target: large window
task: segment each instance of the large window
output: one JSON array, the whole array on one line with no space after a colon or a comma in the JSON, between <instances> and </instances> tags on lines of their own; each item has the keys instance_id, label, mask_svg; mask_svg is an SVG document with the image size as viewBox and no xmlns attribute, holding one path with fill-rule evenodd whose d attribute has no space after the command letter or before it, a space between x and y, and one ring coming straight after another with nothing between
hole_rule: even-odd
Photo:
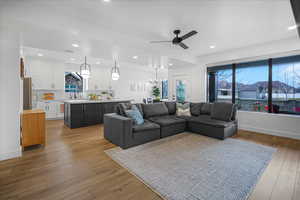
<instances>
[{"instance_id":1,"label":"large window","mask_svg":"<svg viewBox=\"0 0 300 200\"><path fill-rule=\"evenodd\" d=\"M274 111L275 112L291 114L300 114L300 56L295 56L291 57L274 59L272 73L273 77L272 84L272 100Z\"/></svg>"},{"instance_id":2,"label":"large window","mask_svg":"<svg viewBox=\"0 0 300 200\"><path fill-rule=\"evenodd\" d=\"M256 62L237 64L236 67L236 88L235 103L237 103L240 110L253 111L264 112L268 112L268 61L264 61L260 62Z\"/></svg>"},{"instance_id":3,"label":"large window","mask_svg":"<svg viewBox=\"0 0 300 200\"><path fill-rule=\"evenodd\" d=\"M281 113L290 114L300 114L300 56L289 56L291 57L278 58L252 62L244 63L240 63L219 67L221 66L212 67L208 68L208 98L210 102L221 101L229 101L237 104L240 110L263 112Z\"/></svg>"}]
</instances>

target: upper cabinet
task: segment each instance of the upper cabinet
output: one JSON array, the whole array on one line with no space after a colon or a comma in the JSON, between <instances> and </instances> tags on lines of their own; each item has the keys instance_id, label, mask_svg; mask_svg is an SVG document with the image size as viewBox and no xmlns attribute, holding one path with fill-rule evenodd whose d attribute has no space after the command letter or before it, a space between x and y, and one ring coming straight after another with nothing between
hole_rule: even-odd
<instances>
[{"instance_id":1,"label":"upper cabinet","mask_svg":"<svg viewBox=\"0 0 300 200\"><path fill-rule=\"evenodd\" d=\"M43 58L39 59L29 57L25 60L26 76L31 77L33 85L33 89L40 89L63 90L64 88L64 64L60 62L56 61L43 60Z\"/></svg>"}]
</instances>

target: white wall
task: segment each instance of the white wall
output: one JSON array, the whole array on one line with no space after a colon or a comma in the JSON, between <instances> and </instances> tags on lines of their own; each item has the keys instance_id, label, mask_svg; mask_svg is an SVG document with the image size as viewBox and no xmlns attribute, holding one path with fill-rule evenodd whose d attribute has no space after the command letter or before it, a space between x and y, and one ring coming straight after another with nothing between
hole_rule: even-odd
<instances>
[{"instance_id":1,"label":"white wall","mask_svg":"<svg viewBox=\"0 0 300 200\"><path fill-rule=\"evenodd\" d=\"M267 58L270 56L274 57L299 54L300 55L300 39L289 39L265 44L242 48L219 53L212 54L198 58L198 63L197 67L175 68L169 71L169 81L171 84L174 80L174 75L187 75L191 81L191 94L190 101L206 101L206 92L207 88L206 73L206 67L219 64L226 64L236 62L256 60L262 58ZM300 120L300 116L281 115L262 113L239 111L238 114L239 126L241 129L286 137L295 138L300 139L300 133L299 128Z\"/></svg>"},{"instance_id":2,"label":"white wall","mask_svg":"<svg viewBox=\"0 0 300 200\"><path fill-rule=\"evenodd\" d=\"M142 99L150 96L151 85L147 84L149 80L155 78L155 72L147 66L142 66L130 63L120 63L120 79L117 81L113 81L111 78L111 66L107 64L93 64L88 88L90 90L107 90L111 87L115 92L115 97L125 99L132 99L136 102L142 102ZM35 89L53 89L64 90L64 72L72 72L79 71L79 64L64 63L64 61L51 59L44 57L35 57L27 56L25 61L26 71L28 76L32 77L33 84ZM138 90L134 91L130 90L130 84L134 83L137 85L142 85L146 84L147 86L146 90ZM162 73L158 78L167 78L168 73ZM54 84L56 88L51 88Z\"/></svg>"},{"instance_id":3,"label":"white wall","mask_svg":"<svg viewBox=\"0 0 300 200\"><path fill-rule=\"evenodd\" d=\"M169 82L169 99L171 100L173 95L176 95L175 87L175 83L176 79L184 79L188 81L187 101L197 102L201 101L205 101L205 86L206 88L205 79L206 79L205 72L205 68L197 65L198 66L188 67L171 68L170 67L168 76Z\"/></svg>"},{"instance_id":4,"label":"white wall","mask_svg":"<svg viewBox=\"0 0 300 200\"><path fill-rule=\"evenodd\" d=\"M117 98L133 99L138 103L142 102L143 98L145 98L151 96L151 88L152 86L147 82L151 79L155 79L155 73L152 69L152 71L141 69L145 66L130 66L127 64L125 64L120 67L120 79L117 81L111 81L113 90L114 90ZM132 84L133 83L137 85L137 86L136 90L130 90L130 84ZM139 89L137 88L142 86L144 85L146 86L145 90L143 89ZM108 76L110 79L110 68L109 70Z\"/></svg>"},{"instance_id":5,"label":"white wall","mask_svg":"<svg viewBox=\"0 0 300 200\"><path fill-rule=\"evenodd\" d=\"M12 34L1 32L0 35L0 95L1 93L0 100L0 160L11 159L9 158L17 157L21 155L20 141L20 110L21 106L20 85L21 85L19 75L19 48L18 37Z\"/></svg>"}]
</instances>

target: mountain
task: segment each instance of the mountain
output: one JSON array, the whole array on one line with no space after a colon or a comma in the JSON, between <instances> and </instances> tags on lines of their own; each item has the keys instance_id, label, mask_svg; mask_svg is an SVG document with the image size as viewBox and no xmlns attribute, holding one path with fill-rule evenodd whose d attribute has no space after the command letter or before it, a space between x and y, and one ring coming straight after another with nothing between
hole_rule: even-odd
<instances>
[{"instance_id":1,"label":"mountain","mask_svg":"<svg viewBox=\"0 0 300 200\"><path fill-rule=\"evenodd\" d=\"M260 81L253 84L246 84L237 82L237 88L242 91L256 91L259 89L267 91L268 87L268 81ZM273 87L273 91L275 92L282 93L280 92L287 91L292 92L295 90L296 92L300 92L300 86L299 88L295 88L287 84L280 81L273 81L272 85ZM225 80L223 80L219 82L219 88L226 89L230 89L232 83Z\"/></svg>"}]
</instances>

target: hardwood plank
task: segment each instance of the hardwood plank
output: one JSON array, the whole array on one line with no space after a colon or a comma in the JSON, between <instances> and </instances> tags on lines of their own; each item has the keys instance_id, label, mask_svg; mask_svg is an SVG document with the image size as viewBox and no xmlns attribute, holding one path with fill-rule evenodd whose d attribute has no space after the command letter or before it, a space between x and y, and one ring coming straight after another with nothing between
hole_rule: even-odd
<instances>
[{"instance_id":1,"label":"hardwood plank","mask_svg":"<svg viewBox=\"0 0 300 200\"><path fill-rule=\"evenodd\" d=\"M25 200L56 200L75 199L90 200L99 199L103 200L114 199L122 199L138 200L142 199L151 200L161 200L161 197L155 193L127 171L108 157L104 151L115 146L107 141L103 138L103 125L99 125L71 130L63 125L63 121L47 121L46 125L47 133L47 143L46 147L32 149L24 152L21 158L0 162L0 200L16 200L20 199ZM253 200L276 199L289 199L298 200L300 195L300 142L296 140L244 131L240 130L235 139L244 140L278 148L278 150L274 155L272 160L259 181L249 199Z\"/></svg>"},{"instance_id":2,"label":"hardwood plank","mask_svg":"<svg viewBox=\"0 0 300 200\"><path fill-rule=\"evenodd\" d=\"M278 178L272 192L271 199L272 200L281 200L283 199L288 200L292 200L295 184L296 179L298 162L299 158L299 151L298 151L291 146L293 144L291 144L287 147L285 147L288 152L285 158L280 171L278 175Z\"/></svg>"},{"instance_id":3,"label":"hardwood plank","mask_svg":"<svg viewBox=\"0 0 300 200\"><path fill-rule=\"evenodd\" d=\"M291 199L295 200L299 200L300 198L300 153L299 153L298 153L298 158L297 171L295 185L294 187L293 198ZM295 144L297 151L300 152L300 146L300 142L296 142Z\"/></svg>"},{"instance_id":4,"label":"hardwood plank","mask_svg":"<svg viewBox=\"0 0 300 200\"><path fill-rule=\"evenodd\" d=\"M280 171L285 158L288 152L284 149L283 148L279 148L276 154L274 155L272 160L257 184L250 197L249 196L249 200L268 200L270 197L272 193L275 183L277 180L278 176L276 176Z\"/></svg>"}]
</instances>

